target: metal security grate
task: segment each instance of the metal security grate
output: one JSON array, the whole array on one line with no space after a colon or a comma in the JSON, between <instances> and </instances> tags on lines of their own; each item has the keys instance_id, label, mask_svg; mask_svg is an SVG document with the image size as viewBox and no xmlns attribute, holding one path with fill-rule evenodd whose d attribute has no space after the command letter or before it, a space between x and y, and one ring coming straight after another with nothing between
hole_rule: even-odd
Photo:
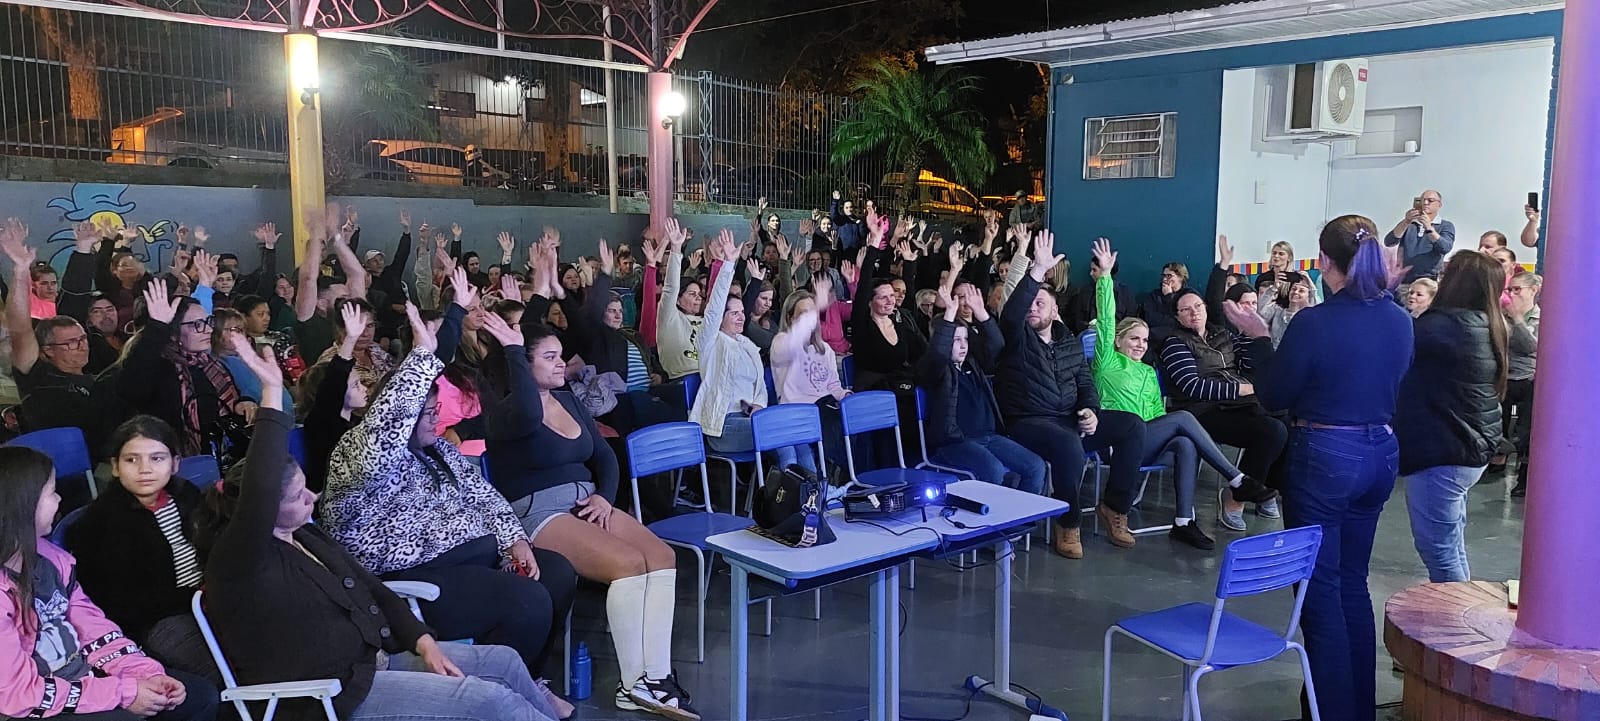
<instances>
[{"instance_id":1,"label":"metal security grate","mask_svg":"<svg viewBox=\"0 0 1600 721\"><path fill-rule=\"evenodd\" d=\"M1177 113L1154 114L1086 119L1085 127L1084 152L1085 158L1083 176L1085 180L1144 178L1171 178L1175 174Z\"/></svg>"}]
</instances>

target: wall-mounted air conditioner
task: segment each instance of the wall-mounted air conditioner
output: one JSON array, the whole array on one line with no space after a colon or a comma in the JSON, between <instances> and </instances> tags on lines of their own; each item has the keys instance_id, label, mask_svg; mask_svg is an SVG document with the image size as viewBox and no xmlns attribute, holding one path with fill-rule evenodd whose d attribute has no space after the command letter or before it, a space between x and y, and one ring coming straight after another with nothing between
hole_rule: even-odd
<instances>
[{"instance_id":1,"label":"wall-mounted air conditioner","mask_svg":"<svg viewBox=\"0 0 1600 721\"><path fill-rule=\"evenodd\" d=\"M1361 136L1364 122L1368 73L1367 59L1356 58L1295 65L1292 70L1286 106L1285 129L1289 134L1323 136Z\"/></svg>"}]
</instances>

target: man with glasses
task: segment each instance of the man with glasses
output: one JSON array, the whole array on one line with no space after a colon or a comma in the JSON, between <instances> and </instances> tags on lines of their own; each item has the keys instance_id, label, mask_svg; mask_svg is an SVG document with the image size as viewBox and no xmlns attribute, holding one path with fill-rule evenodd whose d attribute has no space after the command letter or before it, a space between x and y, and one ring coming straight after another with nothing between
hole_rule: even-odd
<instances>
[{"instance_id":1,"label":"man with glasses","mask_svg":"<svg viewBox=\"0 0 1600 721\"><path fill-rule=\"evenodd\" d=\"M1385 238L1385 246L1401 246L1402 265L1410 268L1402 281L1406 285L1420 278L1437 278L1445 257L1452 249L1456 234L1455 225L1439 217L1442 206L1442 196L1437 190L1426 190L1416 199L1403 218ZM1399 297L1405 297L1403 289Z\"/></svg>"},{"instance_id":2,"label":"man with glasses","mask_svg":"<svg viewBox=\"0 0 1600 721\"><path fill-rule=\"evenodd\" d=\"M93 377L85 373L89 360L89 337L77 321L65 316L54 316L41 320L35 328L32 319L35 250L26 245L27 227L13 217L0 226L0 251L12 261L13 288L31 287L29 292L15 292L6 309L6 323L12 346L12 374L22 398L22 416L26 430L66 426L92 427L94 415L90 398Z\"/></svg>"}]
</instances>

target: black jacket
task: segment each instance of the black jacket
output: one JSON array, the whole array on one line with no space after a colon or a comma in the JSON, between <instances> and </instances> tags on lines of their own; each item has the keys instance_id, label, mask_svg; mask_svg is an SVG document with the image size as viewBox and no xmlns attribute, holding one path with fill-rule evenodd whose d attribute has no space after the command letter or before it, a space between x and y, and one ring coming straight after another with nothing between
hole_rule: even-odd
<instances>
[{"instance_id":1,"label":"black jacket","mask_svg":"<svg viewBox=\"0 0 1600 721\"><path fill-rule=\"evenodd\" d=\"M1068 300L1062 304L1067 307L1063 312L1063 320L1073 332L1080 334L1091 326L1096 316L1095 288L1092 278L1090 283L1076 289ZM1114 294L1117 322L1135 314L1136 308L1133 291L1125 284L1113 281Z\"/></svg>"},{"instance_id":2,"label":"black jacket","mask_svg":"<svg viewBox=\"0 0 1600 721\"><path fill-rule=\"evenodd\" d=\"M1028 417L1069 418L1074 424L1077 411L1085 409L1100 411L1100 399L1079 339L1058 321L1054 325L1051 343L1047 344L1027 325L1026 316L1040 284L1029 275L1025 275L1007 301L1000 316L1000 327L1006 344L997 362L998 400L1006 422Z\"/></svg>"},{"instance_id":3,"label":"black jacket","mask_svg":"<svg viewBox=\"0 0 1600 721\"><path fill-rule=\"evenodd\" d=\"M569 300L561 302L568 321L567 339L573 346L564 350L580 355L586 363L595 366L597 373L616 372L625 382L628 378L628 345L633 342L619 330L605 325L603 319L605 309L611 299L612 276L598 273L582 305ZM524 316L529 318L537 302L541 311L537 317L543 318L551 301L536 295ZM639 344L641 356L648 370L654 370L652 354Z\"/></svg>"},{"instance_id":4,"label":"black jacket","mask_svg":"<svg viewBox=\"0 0 1600 721\"><path fill-rule=\"evenodd\" d=\"M1171 328L1177 325L1175 304L1178 293L1164 294L1159 287L1151 291L1139 295L1136 301L1135 315L1145 320L1150 327L1153 334L1156 330Z\"/></svg>"},{"instance_id":5,"label":"black jacket","mask_svg":"<svg viewBox=\"0 0 1600 721\"><path fill-rule=\"evenodd\" d=\"M932 337L927 354L919 361L916 373L918 383L926 392L927 425L930 447L935 448L962 440L964 436L958 420L958 370L952 359L955 324L947 322L941 317L933 321ZM998 425L1002 417L993 389L980 359L996 357L1003 350L1004 344L995 320L991 317L978 325L983 329L976 333L969 332L969 354L963 365L977 371L974 376L986 397Z\"/></svg>"},{"instance_id":6,"label":"black jacket","mask_svg":"<svg viewBox=\"0 0 1600 721\"><path fill-rule=\"evenodd\" d=\"M1495 389L1497 370L1487 319L1482 312L1453 308L1434 308L1415 320L1415 349L1412 364L1401 383L1393 425L1400 448L1400 472L1405 475L1426 468L1447 465L1476 467L1486 465L1501 441L1501 401Z\"/></svg>"},{"instance_id":7,"label":"black jacket","mask_svg":"<svg viewBox=\"0 0 1600 721\"><path fill-rule=\"evenodd\" d=\"M194 589L178 587L172 549L159 527L155 514L146 508L119 483L113 482L91 503L65 536L66 548L77 558L77 574L85 590L106 615L133 639L142 644L150 628L161 619L188 614ZM187 481L174 476L166 489L184 522L182 532L193 541L188 524L201 500L201 493Z\"/></svg>"}]
</instances>

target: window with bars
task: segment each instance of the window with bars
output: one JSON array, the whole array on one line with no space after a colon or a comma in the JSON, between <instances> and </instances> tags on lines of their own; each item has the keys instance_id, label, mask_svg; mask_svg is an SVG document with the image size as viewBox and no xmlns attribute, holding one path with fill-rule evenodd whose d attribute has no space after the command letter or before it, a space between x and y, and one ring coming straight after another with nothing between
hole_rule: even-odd
<instances>
[{"instance_id":1,"label":"window with bars","mask_svg":"<svg viewBox=\"0 0 1600 721\"><path fill-rule=\"evenodd\" d=\"M1175 176L1176 152L1177 112L1087 119L1085 126L1083 179L1090 180L1145 178L1170 178Z\"/></svg>"},{"instance_id":2,"label":"window with bars","mask_svg":"<svg viewBox=\"0 0 1600 721\"><path fill-rule=\"evenodd\" d=\"M444 117L473 118L477 116L475 93L438 90L435 108L439 115Z\"/></svg>"}]
</instances>

